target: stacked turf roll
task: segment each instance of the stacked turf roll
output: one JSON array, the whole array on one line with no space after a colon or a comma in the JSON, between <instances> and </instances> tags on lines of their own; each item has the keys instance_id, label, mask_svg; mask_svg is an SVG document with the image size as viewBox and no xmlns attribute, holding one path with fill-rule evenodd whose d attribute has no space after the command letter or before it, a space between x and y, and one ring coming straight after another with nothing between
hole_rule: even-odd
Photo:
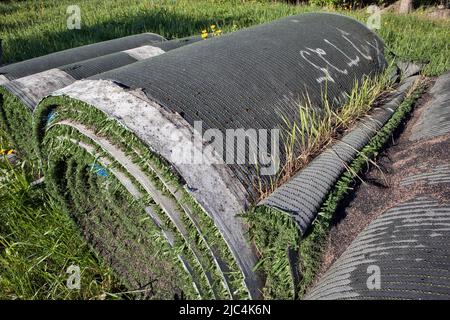
<instances>
[{"instance_id":1,"label":"stacked turf roll","mask_svg":"<svg viewBox=\"0 0 450 320\"><path fill-rule=\"evenodd\" d=\"M46 181L50 190L73 215L87 238L123 278L130 288L143 291L150 296L171 298L174 292L183 294L189 298L261 298L264 276L254 270L260 257L247 237L248 226L238 215L248 209L254 202L254 181L259 178L258 164L225 162L230 150L220 150L193 127L196 121L201 121L204 129L216 129L224 134L228 129L274 129L283 127L283 116L296 120L301 99L310 99L319 106L324 96L337 108L356 80L381 72L385 66L382 41L358 21L334 14L303 14L192 44L164 54L76 82L43 99L34 113L36 143L45 166ZM200 162L190 156L196 153L204 154ZM210 152L202 153L206 145L215 146ZM247 161L255 155L245 153L244 157ZM244 153L241 145L234 156ZM281 160L286 156L281 145Z\"/></svg>"},{"instance_id":2,"label":"stacked turf roll","mask_svg":"<svg viewBox=\"0 0 450 320\"><path fill-rule=\"evenodd\" d=\"M167 41L155 35L143 34L141 39L134 36L97 44L73 49L73 54L69 49L61 59L54 59L52 55L45 59L50 59L47 66L55 60L54 64L74 60L73 55L78 55L78 57L91 56L94 49L98 48L100 53L109 52L115 48L119 51L85 60L80 60L6 82L0 85L0 122L9 134L12 141L23 156L32 157L34 154L32 140L32 112L40 100L54 91L60 89L81 79L159 55L182 46L201 40L199 36ZM12 78L23 75L26 70L30 72L36 70L22 69L22 64L29 65L31 60L40 60L44 58L37 58L23 62L0 69ZM140 46L128 49L129 46L136 44ZM82 54L78 51L88 51L90 54ZM115 47L108 44L111 42L116 43ZM107 50L103 47L112 46ZM128 38L136 39L131 42ZM120 51L121 48L127 48L126 50Z\"/></svg>"}]
</instances>

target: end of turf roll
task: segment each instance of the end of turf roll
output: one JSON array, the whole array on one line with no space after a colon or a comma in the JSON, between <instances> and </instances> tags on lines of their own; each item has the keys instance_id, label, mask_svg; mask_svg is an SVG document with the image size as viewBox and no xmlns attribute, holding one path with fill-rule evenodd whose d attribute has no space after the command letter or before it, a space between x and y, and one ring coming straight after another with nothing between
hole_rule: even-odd
<instances>
[{"instance_id":1,"label":"end of turf roll","mask_svg":"<svg viewBox=\"0 0 450 320\"><path fill-rule=\"evenodd\" d=\"M132 35L120 38L100 42L86 45L65 50L11 64L0 67L0 73L10 80L13 80L54 68L76 62L102 56L116 52L135 48L144 45L161 43L167 39L159 35L151 33L141 33L143 34Z\"/></svg>"}]
</instances>

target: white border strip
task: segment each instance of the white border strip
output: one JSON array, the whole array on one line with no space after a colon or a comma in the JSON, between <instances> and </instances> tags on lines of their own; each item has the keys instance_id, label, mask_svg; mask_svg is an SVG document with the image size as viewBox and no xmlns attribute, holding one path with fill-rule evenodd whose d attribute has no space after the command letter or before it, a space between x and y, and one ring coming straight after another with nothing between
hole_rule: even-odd
<instances>
[{"instance_id":1,"label":"white border strip","mask_svg":"<svg viewBox=\"0 0 450 320\"><path fill-rule=\"evenodd\" d=\"M48 70L10 81L19 87L21 92L20 96L26 97L27 104L34 103L28 107L33 108L39 103L41 99L57 90L61 89L77 81L67 73L57 68ZM123 51L120 51L127 54L138 61L146 59L163 54L165 51L158 47L147 45L143 46ZM9 80L4 76L0 74L0 85L9 82ZM81 64L84 61L80 61Z\"/></svg>"},{"instance_id":2,"label":"white border strip","mask_svg":"<svg viewBox=\"0 0 450 320\"><path fill-rule=\"evenodd\" d=\"M0 85L4 84L5 83L9 82L9 78L8 80L4 75L0 75Z\"/></svg>"},{"instance_id":3,"label":"white border strip","mask_svg":"<svg viewBox=\"0 0 450 320\"><path fill-rule=\"evenodd\" d=\"M123 51L123 52L136 59L137 60L142 60L146 59L163 54L165 51L158 47L151 46L149 45L139 47L135 48Z\"/></svg>"}]
</instances>

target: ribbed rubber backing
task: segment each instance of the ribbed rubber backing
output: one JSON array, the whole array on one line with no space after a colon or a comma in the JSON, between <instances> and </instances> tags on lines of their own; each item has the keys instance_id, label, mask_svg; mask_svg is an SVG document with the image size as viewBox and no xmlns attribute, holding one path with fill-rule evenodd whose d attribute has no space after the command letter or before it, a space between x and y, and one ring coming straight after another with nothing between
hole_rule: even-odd
<instances>
[{"instance_id":1,"label":"ribbed rubber backing","mask_svg":"<svg viewBox=\"0 0 450 320\"><path fill-rule=\"evenodd\" d=\"M201 36L191 36L189 37L182 38L178 39L174 39L169 41L166 41L161 43L153 44L153 46L158 47L165 51L169 51L191 44L203 40Z\"/></svg>"},{"instance_id":2,"label":"ribbed rubber backing","mask_svg":"<svg viewBox=\"0 0 450 320\"><path fill-rule=\"evenodd\" d=\"M97 74L125 66L137 61L135 58L124 52L116 52L103 56L66 65L58 68L70 74L70 75L77 80L87 78ZM178 39L156 43L152 43L151 46L159 48L166 52L201 40L203 39L199 36L195 36Z\"/></svg>"},{"instance_id":3,"label":"ribbed rubber backing","mask_svg":"<svg viewBox=\"0 0 450 320\"><path fill-rule=\"evenodd\" d=\"M92 44L53 53L43 56L5 66L0 69L0 73L10 80L16 79L47 70L72 63L97 57L120 51L138 47L147 44L159 43L165 40L164 38L158 35L150 33L143 33L145 34L134 35L102 42Z\"/></svg>"},{"instance_id":4,"label":"ribbed rubber backing","mask_svg":"<svg viewBox=\"0 0 450 320\"><path fill-rule=\"evenodd\" d=\"M276 208L290 214L298 226L301 233L304 233L314 220L320 207L342 172L347 168L348 164L388 120L394 112L403 99L407 91L418 77L409 78L397 89L397 93L385 104L380 108L375 110L373 114L365 119L353 130L347 134L339 141L319 155L306 167L300 171L284 184L278 188L268 197L258 204Z\"/></svg>"},{"instance_id":5,"label":"ribbed rubber backing","mask_svg":"<svg viewBox=\"0 0 450 320\"><path fill-rule=\"evenodd\" d=\"M315 105L321 105L322 92L328 87L327 93L330 101L338 99L352 88L355 79L361 80L363 76L381 71L385 66L382 41L362 24L353 19L335 14L313 13L288 17L271 23L254 27L193 44L151 59L95 76L91 79L109 79L132 88L142 88L147 96L169 110L181 114L192 126L196 120L202 121L203 130L214 128L224 133L226 129L269 129L283 127L282 114L294 119L299 109L298 104L307 92ZM256 169L253 165L230 165L239 179L251 191ZM249 156L241 146L236 151L235 160L239 154ZM281 147L281 159L285 148Z\"/></svg>"},{"instance_id":6,"label":"ribbed rubber backing","mask_svg":"<svg viewBox=\"0 0 450 320\"><path fill-rule=\"evenodd\" d=\"M430 92L433 96L431 102L430 100L431 107L426 109L418 122L412 130L411 141L434 137L445 134L450 133L450 107L443 108L441 105L450 105L450 73L441 76L437 79L435 84Z\"/></svg>"},{"instance_id":7,"label":"ribbed rubber backing","mask_svg":"<svg viewBox=\"0 0 450 320\"><path fill-rule=\"evenodd\" d=\"M417 182L425 182L430 185L435 185L441 183L446 183L450 184L450 164L444 165L439 165L435 167L427 169L425 172L421 172L407 177L399 184L403 187L412 185ZM420 168L423 169L425 168Z\"/></svg>"},{"instance_id":8,"label":"ribbed rubber backing","mask_svg":"<svg viewBox=\"0 0 450 320\"><path fill-rule=\"evenodd\" d=\"M136 62L137 60L129 55L123 52L119 52L83 61L78 62L65 66L58 68L75 78L73 79L79 80L100 73L127 65Z\"/></svg>"},{"instance_id":9,"label":"ribbed rubber backing","mask_svg":"<svg viewBox=\"0 0 450 320\"><path fill-rule=\"evenodd\" d=\"M384 213L381 217L373 221L352 243L344 253L323 277L319 283L308 295L307 299L434 299L450 299L450 258L449 254L450 232L450 201L443 202L429 197L419 197L398 205ZM379 270L380 280L379 287L375 287L370 276Z\"/></svg>"}]
</instances>

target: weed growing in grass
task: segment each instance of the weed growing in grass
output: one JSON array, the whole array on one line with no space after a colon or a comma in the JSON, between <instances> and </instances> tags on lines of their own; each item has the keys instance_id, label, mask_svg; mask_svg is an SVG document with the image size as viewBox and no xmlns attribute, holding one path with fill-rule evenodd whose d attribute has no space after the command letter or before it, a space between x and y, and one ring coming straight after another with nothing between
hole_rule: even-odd
<instances>
[{"instance_id":1,"label":"weed growing in grass","mask_svg":"<svg viewBox=\"0 0 450 320\"><path fill-rule=\"evenodd\" d=\"M202 39L206 39L211 36L212 37L216 37L221 35L222 33L222 31L220 27L214 24L209 27L210 28L210 32L208 32L208 29L206 29L202 30L201 35Z\"/></svg>"},{"instance_id":2,"label":"weed growing in grass","mask_svg":"<svg viewBox=\"0 0 450 320\"><path fill-rule=\"evenodd\" d=\"M251 239L258 251L260 259L256 269L265 275L264 297L268 299L295 299L303 296L307 289L312 283L316 274L319 269L326 238L331 227L333 217L340 202L349 191L352 184L356 178L362 179L357 175L367 164L372 163L372 159L387 142L406 114L410 112L415 102L422 93L424 88L420 86L413 92L408 93L408 97L401 104L387 123L383 127L358 154L354 161L347 167L347 171L343 173L321 208L319 214L306 234L302 237L295 223L287 213L264 206L253 208L243 215L250 227L249 232Z\"/></svg>"},{"instance_id":3,"label":"weed growing in grass","mask_svg":"<svg viewBox=\"0 0 450 320\"><path fill-rule=\"evenodd\" d=\"M284 164L276 177L271 180L268 186L261 181L258 182L258 191L261 199L265 198L278 187L285 182L308 163L335 139L345 131L349 129L356 121L366 114L374 106L377 99L383 93L390 90L390 76L393 66L393 62L385 72L372 78L367 76L359 83L355 81L351 92L347 95L345 103L340 107L336 109L327 98L326 92L322 94L323 108L318 108L313 105L308 95L303 99L304 103L299 104L298 111L298 116L292 121L286 115L281 115L285 126L284 133L282 137L286 158Z\"/></svg>"}]
</instances>

